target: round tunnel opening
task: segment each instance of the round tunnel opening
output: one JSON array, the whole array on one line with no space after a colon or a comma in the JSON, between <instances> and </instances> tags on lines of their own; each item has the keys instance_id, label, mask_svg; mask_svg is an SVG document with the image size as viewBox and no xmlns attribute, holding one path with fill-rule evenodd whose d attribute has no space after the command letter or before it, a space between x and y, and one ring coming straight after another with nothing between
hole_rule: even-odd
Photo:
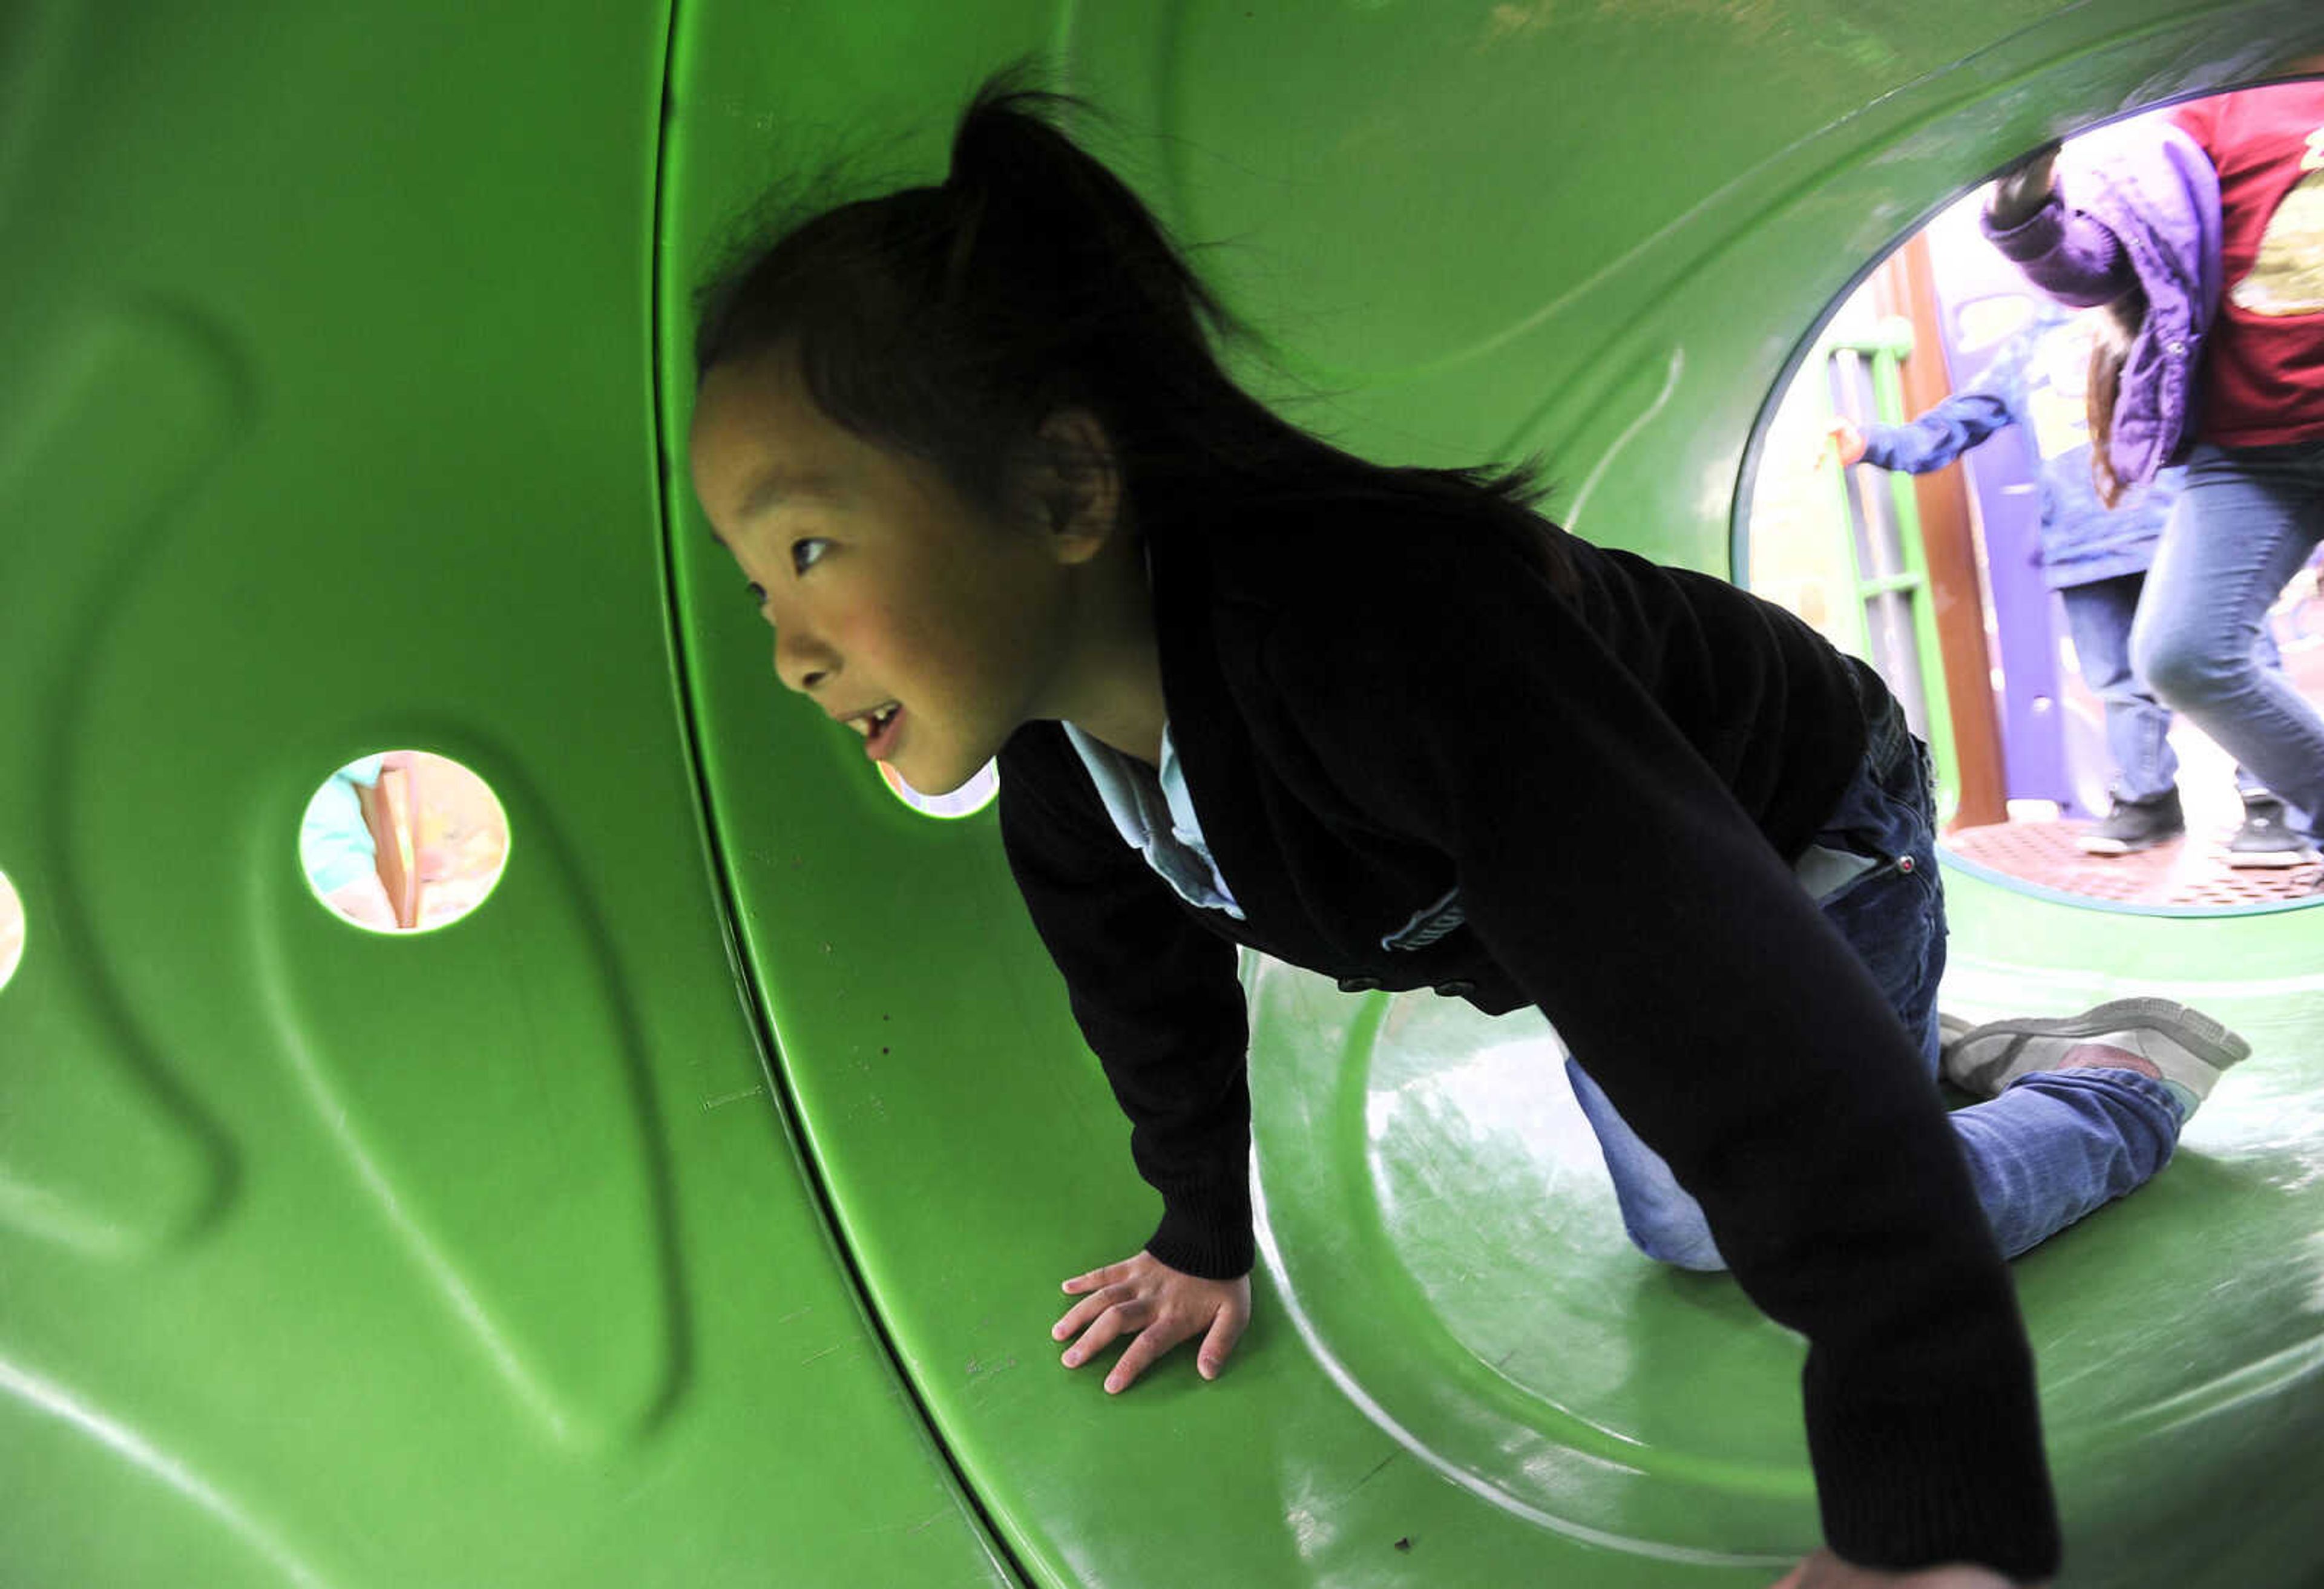
<instances>
[{"instance_id":1,"label":"round tunnel opening","mask_svg":"<svg viewBox=\"0 0 2324 1589\"><path fill-rule=\"evenodd\" d=\"M300 867L316 898L344 921L366 931L392 934L424 932L447 926L474 913L495 888L506 867L510 838L505 813L485 781L458 761L429 752L404 749L360 757L333 771L312 794L302 816L299 842Z\"/></svg>"},{"instance_id":2,"label":"round tunnel opening","mask_svg":"<svg viewBox=\"0 0 2324 1589\"><path fill-rule=\"evenodd\" d=\"M2185 456L2105 507L2090 462L2092 344L2119 348L2131 331L2108 306L2070 308L2046 296L1989 240L1978 224L1991 185L1980 182L1891 246L1830 304L1761 415L1738 535L1738 566L1752 587L1880 670L1932 754L1948 864L2013 890L2094 908L2161 914L2255 914L2324 903L2324 859L2285 830L2284 804L2195 724L2158 700L2131 663L2132 618L2183 480ZM2313 547L2259 617L2254 653L2312 709L2324 704L2324 546ZM2152 108L2065 141L2058 183L2070 202L2076 185L2180 107Z\"/></svg>"},{"instance_id":3,"label":"round tunnel opening","mask_svg":"<svg viewBox=\"0 0 2324 1589\"><path fill-rule=\"evenodd\" d=\"M889 764L882 762L878 765L883 783L891 794L908 808L922 815L944 821L962 820L981 812L997 798L999 788L998 762L988 762L966 783L948 794L927 795L913 788Z\"/></svg>"},{"instance_id":4,"label":"round tunnel opening","mask_svg":"<svg viewBox=\"0 0 2324 1589\"><path fill-rule=\"evenodd\" d=\"M23 960L26 936L26 922L21 896L5 871L0 871L0 989L5 989L11 982Z\"/></svg>"}]
</instances>

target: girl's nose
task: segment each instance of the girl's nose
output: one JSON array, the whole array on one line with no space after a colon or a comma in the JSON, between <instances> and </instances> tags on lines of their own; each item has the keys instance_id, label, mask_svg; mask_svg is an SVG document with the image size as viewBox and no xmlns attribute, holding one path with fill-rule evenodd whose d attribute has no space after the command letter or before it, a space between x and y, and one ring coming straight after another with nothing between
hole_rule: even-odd
<instances>
[{"instance_id":1,"label":"girl's nose","mask_svg":"<svg viewBox=\"0 0 2324 1589\"><path fill-rule=\"evenodd\" d=\"M803 693L812 693L834 671L834 660L824 648L795 625L778 627L775 639L773 663L776 675L786 686Z\"/></svg>"}]
</instances>

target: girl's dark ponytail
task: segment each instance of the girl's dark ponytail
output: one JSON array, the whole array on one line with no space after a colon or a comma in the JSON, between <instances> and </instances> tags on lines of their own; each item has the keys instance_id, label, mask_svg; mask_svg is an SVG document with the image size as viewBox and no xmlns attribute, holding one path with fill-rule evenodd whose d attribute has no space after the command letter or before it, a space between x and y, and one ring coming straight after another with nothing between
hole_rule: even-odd
<instances>
[{"instance_id":1,"label":"girl's dark ponytail","mask_svg":"<svg viewBox=\"0 0 2324 1589\"><path fill-rule=\"evenodd\" d=\"M817 209L789 220L697 291L696 380L724 364L780 350L792 354L816 403L836 423L873 442L931 462L974 505L995 515L1014 512L1013 481L1045 418L1065 406L1093 411L1111 441L1133 510L1154 534L1214 518L1203 499L1292 506L1369 500L1456 511L1538 543L1553 565L1554 538L1529 508L1544 493L1531 465L1501 472L1382 467L1348 454L1286 421L1241 389L1221 365L1214 344L1233 341L1264 354L1264 342L1219 300L1134 190L1059 126L1069 115L1103 119L1085 100L1034 87L1029 60L987 78L955 124L945 180Z\"/></svg>"},{"instance_id":2,"label":"girl's dark ponytail","mask_svg":"<svg viewBox=\"0 0 2324 1589\"><path fill-rule=\"evenodd\" d=\"M2110 445L2122 372L2131 344L2145 315L2144 295L2136 290L2107 305L2095 323L2085 392L2087 421L2091 451L2090 466L2095 491L2102 504L2110 510L2117 505L2127 488L2112 465Z\"/></svg>"},{"instance_id":3,"label":"girl's dark ponytail","mask_svg":"<svg viewBox=\"0 0 2324 1589\"><path fill-rule=\"evenodd\" d=\"M1086 402L1118 425L1128 396L1107 372L1127 374L1157 396L1215 404L1227 380L1213 354L1213 339L1255 344L1259 340L1204 284L1147 207L1114 172L1059 130L1057 123L1072 112L1097 116L1094 107L1074 96L1025 86L1030 65L1021 62L984 83L957 124L945 187L960 207L945 293L969 312L998 318L1024 374L1039 387L1062 382L1049 400Z\"/></svg>"}]
</instances>

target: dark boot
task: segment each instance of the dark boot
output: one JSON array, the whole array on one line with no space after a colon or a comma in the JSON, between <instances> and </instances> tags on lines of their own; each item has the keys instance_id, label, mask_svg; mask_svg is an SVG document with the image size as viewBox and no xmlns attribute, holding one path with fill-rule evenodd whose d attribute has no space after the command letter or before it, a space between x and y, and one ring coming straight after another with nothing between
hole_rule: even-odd
<instances>
[{"instance_id":1,"label":"dark boot","mask_svg":"<svg viewBox=\"0 0 2324 1589\"><path fill-rule=\"evenodd\" d=\"M2185 823L2178 792L2173 788L2144 802L2132 802L2115 797L2108 816L2079 836L2077 841L2082 850L2094 855L2115 856L2144 851L2184 836Z\"/></svg>"},{"instance_id":2,"label":"dark boot","mask_svg":"<svg viewBox=\"0 0 2324 1589\"><path fill-rule=\"evenodd\" d=\"M2268 794L2253 794L2245 796L2246 821L2227 844L2228 865L2238 868L2290 868L2318 861L2319 853L2288 825L2287 810L2282 802Z\"/></svg>"}]
</instances>

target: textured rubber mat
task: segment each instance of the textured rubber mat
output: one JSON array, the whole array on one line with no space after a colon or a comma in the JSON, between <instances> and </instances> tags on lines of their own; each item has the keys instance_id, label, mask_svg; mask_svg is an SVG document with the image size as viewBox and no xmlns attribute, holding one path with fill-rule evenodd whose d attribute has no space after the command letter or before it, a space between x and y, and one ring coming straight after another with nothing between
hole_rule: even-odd
<instances>
[{"instance_id":1,"label":"textured rubber mat","mask_svg":"<svg viewBox=\"0 0 2324 1589\"><path fill-rule=\"evenodd\" d=\"M2314 897L2324 901L2324 866L2313 863L2287 868L2233 868L2227 863L2225 845L2231 831L2198 833L2139 854L2110 857L2088 855L2078 847L2077 837L2093 824L2087 822L2011 822L1955 831L1945 838L1947 846L1964 859L2025 883L2110 902L2188 907L2235 907Z\"/></svg>"}]
</instances>

